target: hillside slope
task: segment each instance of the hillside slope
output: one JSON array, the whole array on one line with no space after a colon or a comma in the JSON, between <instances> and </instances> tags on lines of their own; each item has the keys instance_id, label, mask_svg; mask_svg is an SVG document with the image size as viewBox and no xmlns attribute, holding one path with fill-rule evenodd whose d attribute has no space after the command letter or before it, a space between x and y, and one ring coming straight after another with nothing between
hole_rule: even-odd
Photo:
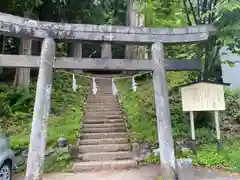
<instances>
[{"instance_id":1,"label":"hillside slope","mask_svg":"<svg viewBox=\"0 0 240 180\"><path fill-rule=\"evenodd\" d=\"M132 86L131 79L127 80L125 79L116 81L119 83L117 83L119 94L132 135L132 141L148 143L149 144L156 148L158 147L157 132L153 86L152 80L150 76L146 77L139 77L137 81L138 85L137 92L133 92L131 89ZM179 156L189 156L194 158L195 164L211 167L218 167L227 168L236 171L240 171L240 160L239 156L240 150L240 136L230 136L229 131L225 132L222 132L224 144L224 148L219 154L217 151L215 140L216 139L214 125L211 114L207 113L201 113L197 115L196 122L196 135L198 147L196 157L192 154L188 152L187 154L176 154ZM190 129L189 120L189 115L182 112L180 95L178 90L174 90L173 87L188 82L188 77L187 73L171 72L168 75L169 96L171 107L171 112L174 141L189 140ZM233 91L226 91L226 100L227 110L222 116L223 121L231 120L231 122L239 123L239 116L237 115L240 111L237 101L240 99L239 90ZM146 161L152 162L156 162L160 160L159 158L154 158Z\"/></svg>"}]
</instances>

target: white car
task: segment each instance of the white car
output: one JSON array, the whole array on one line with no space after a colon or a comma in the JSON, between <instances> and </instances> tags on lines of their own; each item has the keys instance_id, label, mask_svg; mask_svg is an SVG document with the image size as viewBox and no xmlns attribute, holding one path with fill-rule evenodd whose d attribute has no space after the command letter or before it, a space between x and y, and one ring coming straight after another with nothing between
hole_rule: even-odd
<instances>
[{"instance_id":1,"label":"white car","mask_svg":"<svg viewBox=\"0 0 240 180\"><path fill-rule=\"evenodd\" d=\"M15 156L13 151L11 150L9 140L6 136L1 133L0 136L0 180L12 180L12 175L14 164L14 158Z\"/></svg>"}]
</instances>

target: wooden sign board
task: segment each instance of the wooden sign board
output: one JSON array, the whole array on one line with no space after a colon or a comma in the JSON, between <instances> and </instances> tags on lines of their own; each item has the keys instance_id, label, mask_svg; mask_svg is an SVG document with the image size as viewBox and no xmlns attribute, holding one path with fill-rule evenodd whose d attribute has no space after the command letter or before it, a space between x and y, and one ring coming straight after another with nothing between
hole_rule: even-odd
<instances>
[{"instance_id":1,"label":"wooden sign board","mask_svg":"<svg viewBox=\"0 0 240 180\"><path fill-rule=\"evenodd\" d=\"M182 103L183 111L216 111L225 110L225 106L224 91L223 85L219 84L201 82L200 83L190 84L192 85L183 86L181 89Z\"/></svg>"}]
</instances>

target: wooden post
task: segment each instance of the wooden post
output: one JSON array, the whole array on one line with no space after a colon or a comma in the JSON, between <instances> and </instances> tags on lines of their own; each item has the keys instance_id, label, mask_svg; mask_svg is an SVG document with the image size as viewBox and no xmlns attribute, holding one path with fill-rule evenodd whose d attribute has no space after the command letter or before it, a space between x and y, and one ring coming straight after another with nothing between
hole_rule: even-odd
<instances>
[{"instance_id":1,"label":"wooden post","mask_svg":"<svg viewBox=\"0 0 240 180\"><path fill-rule=\"evenodd\" d=\"M135 7L136 9L135 5L136 7L136 2L133 1L135 0L127 0L127 10L126 25L132 27L136 27L137 17L137 13ZM126 45L125 48L125 59L137 59L137 46L135 45Z\"/></svg>"},{"instance_id":2,"label":"wooden post","mask_svg":"<svg viewBox=\"0 0 240 180\"><path fill-rule=\"evenodd\" d=\"M194 154L196 154L196 146L195 142L196 138L195 135L195 131L194 116L194 112L192 111L190 111L190 118L191 132L191 136L192 140L191 144L191 148Z\"/></svg>"},{"instance_id":3,"label":"wooden post","mask_svg":"<svg viewBox=\"0 0 240 180\"><path fill-rule=\"evenodd\" d=\"M161 170L162 174L164 180L170 180L168 179L175 180L176 178L176 162L174 148L173 138L172 133L172 129L170 113L170 107L168 95L168 91L166 77L166 72L164 64L164 55L163 44L161 43L155 43L152 47L152 58L155 63L155 67L157 67L154 71L153 76L153 80L155 95L156 112L157 118L158 138L159 142L160 152L162 171Z\"/></svg>"},{"instance_id":4,"label":"wooden post","mask_svg":"<svg viewBox=\"0 0 240 180\"><path fill-rule=\"evenodd\" d=\"M112 51L111 46L112 48L111 43L107 42L105 42L102 44L102 48L101 57L104 58L108 59L112 59Z\"/></svg>"},{"instance_id":5,"label":"wooden post","mask_svg":"<svg viewBox=\"0 0 240 180\"><path fill-rule=\"evenodd\" d=\"M17 86L26 89L27 91L30 83L30 68L17 68L14 82L14 86ZM23 55L31 55L31 52L32 40L28 39L21 39L20 42L20 54Z\"/></svg>"},{"instance_id":6,"label":"wooden post","mask_svg":"<svg viewBox=\"0 0 240 180\"><path fill-rule=\"evenodd\" d=\"M217 142L217 149L220 150L222 149L221 137L220 132L219 117L219 112L218 111L214 111L215 121L216 128Z\"/></svg>"},{"instance_id":7,"label":"wooden post","mask_svg":"<svg viewBox=\"0 0 240 180\"><path fill-rule=\"evenodd\" d=\"M42 176L44 164L45 151L47 131L47 121L49 113L50 108L51 94L53 71L53 67L52 65L54 61L55 53L55 43L53 39L47 38L42 42L41 58L38 77L36 93L32 125L28 157L27 165L26 176L25 180L42 180Z\"/></svg>"},{"instance_id":8,"label":"wooden post","mask_svg":"<svg viewBox=\"0 0 240 180\"><path fill-rule=\"evenodd\" d=\"M79 42L74 42L74 43L70 45L70 55L75 58L75 60L81 59L82 57L82 44ZM75 70L76 72L80 73L84 72L81 70Z\"/></svg>"},{"instance_id":9,"label":"wooden post","mask_svg":"<svg viewBox=\"0 0 240 180\"><path fill-rule=\"evenodd\" d=\"M190 111L190 117L191 131L191 136L193 141L195 141L196 137L195 139L195 130L194 119L194 115L193 111Z\"/></svg>"},{"instance_id":10,"label":"wooden post","mask_svg":"<svg viewBox=\"0 0 240 180\"><path fill-rule=\"evenodd\" d=\"M2 35L2 47L1 54L4 54L5 52L5 48L6 36ZM3 71L3 69L1 66L0 69L0 75Z\"/></svg>"},{"instance_id":11,"label":"wooden post","mask_svg":"<svg viewBox=\"0 0 240 180\"><path fill-rule=\"evenodd\" d=\"M145 25L145 15L138 12L137 7L137 1L133 0L127 0L127 12L126 21L126 25L132 27L144 27ZM139 44L134 44L132 45L126 45L125 48L125 59L137 59L139 60L148 59L147 53L146 55L147 50L146 46L138 45ZM137 73L133 71L131 72L123 71L124 74L133 75L131 74Z\"/></svg>"},{"instance_id":12,"label":"wooden post","mask_svg":"<svg viewBox=\"0 0 240 180\"><path fill-rule=\"evenodd\" d=\"M127 0L127 10L126 25L132 27L144 27L145 25L145 18L144 14L139 13L137 9L137 2L134 0ZM126 45L125 48L125 59L138 59L140 60L147 59L146 56L146 48L145 46L133 45Z\"/></svg>"}]
</instances>

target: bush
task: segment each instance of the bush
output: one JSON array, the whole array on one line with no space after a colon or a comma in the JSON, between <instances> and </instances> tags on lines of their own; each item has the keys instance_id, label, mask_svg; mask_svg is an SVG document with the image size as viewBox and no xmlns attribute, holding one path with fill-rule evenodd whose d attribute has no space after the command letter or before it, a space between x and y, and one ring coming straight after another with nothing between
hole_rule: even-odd
<instances>
[{"instance_id":1,"label":"bush","mask_svg":"<svg viewBox=\"0 0 240 180\"><path fill-rule=\"evenodd\" d=\"M52 92L50 116L48 120L47 141L47 147L56 147L57 139L62 136L66 138L69 143L75 144L76 140L79 135L80 121L83 116L83 107L86 97L90 80L77 77L78 85L78 89L76 93L72 91L72 77L65 74L55 73ZM32 82L29 92L20 89L16 89L6 84L0 84L0 107L1 127L10 138L11 148L15 151L23 150L28 148L29 144L33 111L35 96L36 82ZM46 172L65 169L70 164L71 160L68 154L59 152L46 158L44 171ZM17 171L20 172L26 168L24 163L24 165L18 168Z\"/></svg>"},{"instance_id":2,"label":"bush","mask_svg":"<svg viewBox=\"0 0 240 180\"><path fill-rule=\"evenodd\" d=\"M88 90L88 86L90 81L82 78L78 78L79 86L78 90L75 94L72 89L72 77L68 75L59 73L55 73L52 92L51 105L51 110L50 117L48 121L48 129L47 146L53 146L56 144L56 140L61 136L65 136L69 142L73 143L78 135L79 131L79 124L83 114L83 106L86 96ZM29 141L29 137L31 130L31 123L35 98L36 81L31 84L29 92L20 89L16 89L6 84L0 84L0 102L1 100L0 109L0 117L2 117L1 126L5 131L6 135L10 136L11 147L15 150L24 149L28 147Z\"/></svg>"},{"instance_id":3,"label":"bush","mask_svg":"<svg viewBox=\"0 0 240 180\"><path fill-rule=\"evenodd\" d=\"M155 104L152 80L150 79L139 78L137 92L133 92L131 89L131 80L117 80L117 86L119 90L119 94L125 114L126 114L133 140L138 142L142 141L151 143L156 147L158 147L158 141L156 119ZM239 151L238 147L239 145L234 138L230 140L224 145L224 149L221 153L217 153L215 126L213 120L213 116L211 112L199 112L195 114L196 137L199 147L198 151L199 153L195 163L207 166L224 167L232 169L239 169L240 164L240 160L236 155ZM182 111L180 94L178 90L172 87L188 82L189 80L182 77L183 74L179 73L181 78L179 81L179 77L176 77L176 73L169 73L168 80L168 85L170 89L169 93L169 97L171 109L171 116L173 131L173 135L175 139L189 139L190 131L189 114ZM226 90L226 110L224 119L231 119L231 121L239 121L240 103L240 90L230 91ZM149 157L148 162L155 162L155 158Z\"/></svg>"},{"instance_id":4,"label":"bush","mask_svg":"<svg viewBox=\"0 0 240 180\"><path fill-rule=\"evenodd\" d=\"M225 90L226 107L226 110L224 114L224 119L226 120L230 120L232 122L236 122L240 123L240 89L237 89L233 90Z\"/></svg>"}]
</instances>

